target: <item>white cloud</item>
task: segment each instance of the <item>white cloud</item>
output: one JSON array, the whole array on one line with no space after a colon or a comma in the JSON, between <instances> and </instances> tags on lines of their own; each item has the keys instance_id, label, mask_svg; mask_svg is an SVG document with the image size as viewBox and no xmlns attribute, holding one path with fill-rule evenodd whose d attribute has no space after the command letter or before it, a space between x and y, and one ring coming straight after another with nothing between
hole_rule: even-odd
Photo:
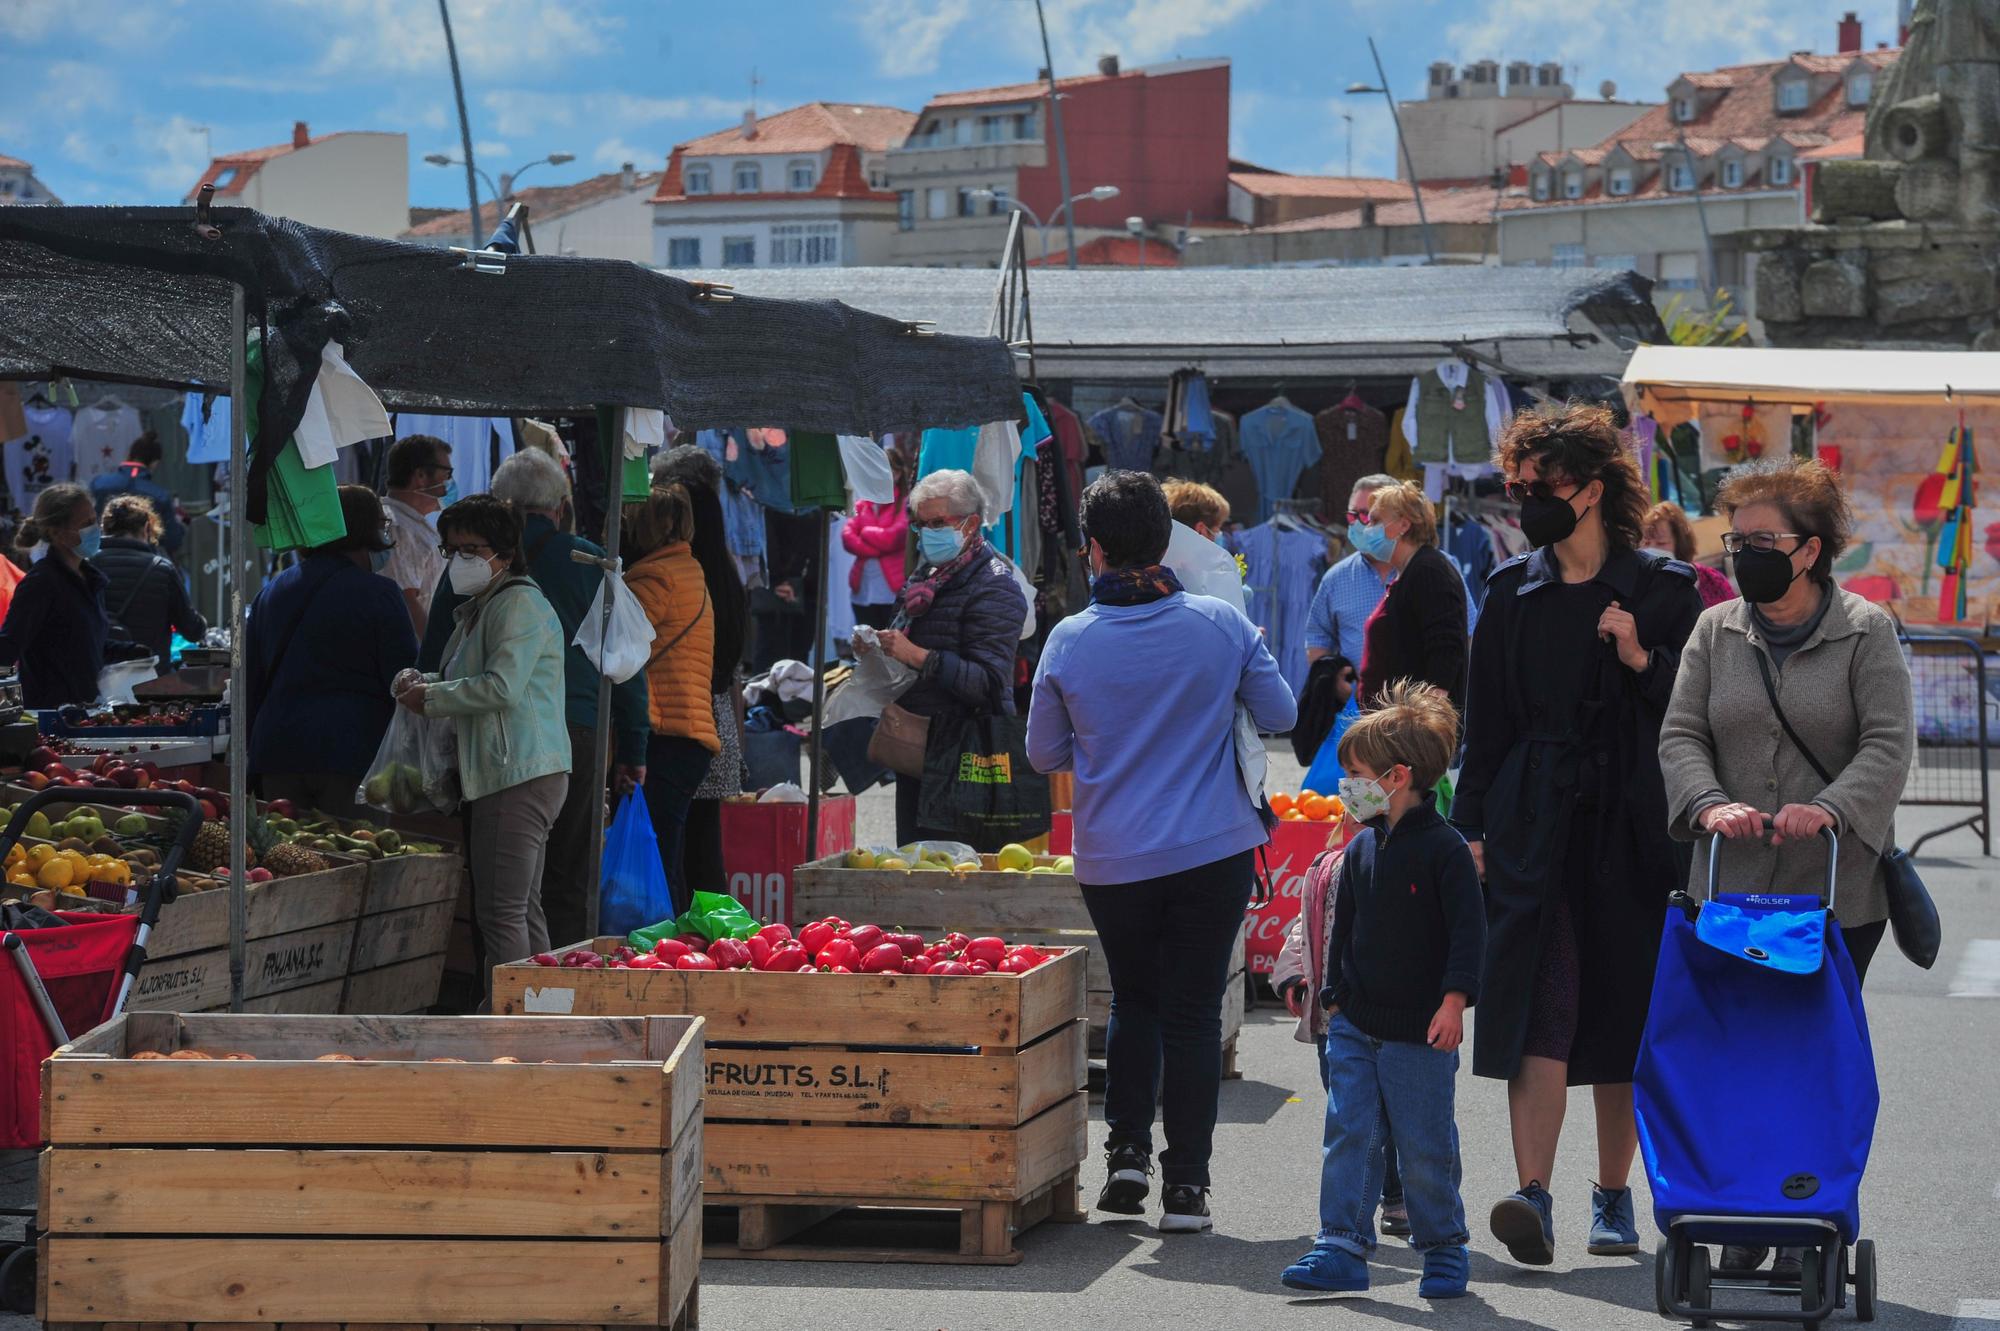
<instances>
[{"instance_id":1,"label":"white cloud","mask_svg":"<svg viewBox=\"0 0 2000 1331\"><path fill-rule=\"evenodd\" d=\"M707 129L719 128L739 117L743 106L732 99L703 95L652 97L621 93L556 93L537 91L509 90L487 93L481 100L484 112L497 132L517 136L541 135L557 129L578 128L595 133L627 131L638 126L675 123ZM663 142L656 152L663 157L669 144Z\"/></svg>"},{"instance_id":2,"label":"white cloud","mask_svg":"<svg viewBox=\"0 0 2000 1331\"><path fill-rule=\"evenodd\" d=\"M510 145L504 141L490 140L483 140L474 142L474 151L477 158L488 159L499 157L505 157L512 152Z\"/></svg>"},{"instance_id":3,"label":"white cloud","mask_svg":"<svg viewBox=\"0 0 2000 1331\"><path fill-rule=\"evenodd\" d=\"M453 35L462 70L469 79L515 73L606 53L621 22L600 12L599 0L456 0L451 9ZM301 16L302 30L324 38L318 66L321 73L370 75L434 73L445 68L447 56L441 22L435 6L410 0L283 0Z\"/></svg>"},{"instance_id":4,"label":"white cloud","mask_svg":"<svg viewBox=\"0 0 2000 1331\"><path fill-rule=\"evenodd\" d=\"M972 0L857 0L851 11L852 20L875 53L879 72L892 78L934 73L939 67L942 48L972 17Z\"/></svg>"},{"instance_id":5,"label":"white cloud","mask_svg":"<svg viewBox=\"0 0 2000 1331\"><path fill-rule=\"evenodd\" d=\"M659 169L665 155L653 149L637 147L619 138L614 137L599 144L592 155L594 163L605 170L618 170L625 162L632 162L640 172Z\"/></svg>"},{"instance_id":6,"label":"white cloud","mask_svg":"<svg viewBox=\"0 0 2000 1331\"><path fill-rule=\"evenodd\" d=\"M182 28L180 0L78 0L5 0L1 5L7 39L29 45L53 38L68 47L80 43L126 51L153 50Z\"/></svg>"},{"instance_id":7,"label":"white cloud","mask_svg":"<svg viewBox=\"0 0 2000 1331\"><path fill-rule=\"evenodd\" d=\"M202 72L189 76L185 81L186 85L200 89L267 94L292 94L321 91L325 84L292 71L267 74L239 74Z\"/></svg>"},{"instance_id":8,"label":"white cloud","mask_svg":"<svg viewBox=\"0 0 2000 1331\"><path fill-rule=\"evenodd\" d=\"M49 63L36 83L36 102L39 110L59 112L67 118L103 111L119 101L119 84L110 69L74 60L60 60Z\"/></svg>"},{"instance_id":9,"label":"white cloud","mask_svg":"<svg viewBox=\"0 0 2000 1331\"><path fill-rule=\"evenodd\" d=\"M1266 0L1050 0L1048 7L1049 35L1060 73L1073 74L1094 69L1098 56L1115 52L1126 65L1168 58L1222 53L1188 49L1186 43L1199 41L1264 7ZM1029 35L1039 42L1039 35L1029 24Z\"/></svg>"},{"instance_id":10,"label":"white cloud","mask_svg":"<svg viewBox=\"0 0 2000 1331\"><path fill-rule=\"evenodd\" d=\"M132 123L131 142L140 178L151 191L177 200L192 188L208 165L206 146L208 137L196 131L197 122L177 114L163 120L135 117Z\"/></svg>"}]
</instances>

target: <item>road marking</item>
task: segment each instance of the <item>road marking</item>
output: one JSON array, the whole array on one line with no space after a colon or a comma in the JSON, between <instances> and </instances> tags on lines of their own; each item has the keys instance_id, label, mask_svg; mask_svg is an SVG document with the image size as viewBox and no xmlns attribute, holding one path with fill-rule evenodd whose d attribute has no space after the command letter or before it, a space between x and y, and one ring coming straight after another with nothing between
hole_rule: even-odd
<instances>
[{"instance_id":1,"label":"road marking","mask_svg":"<svg viewBox=\"0 0 2000 1331\"><path fill-rule=\"evenodd\" d=\"M1951 1327L1951 1331L1987 1331L2000 1326L2000 1299L1960 1299Z\"/></svg>"},{"instance_id":2,"label":"road marking","mask_svg":"<svg viewBox=\"0 0 2000 1331\"><path fill-rule=\"evenodd\" d=\"M2000 939L1975 939L1969 943L1953 978L1950 997L2000 997Z\"/></svg>"}]
</instances>

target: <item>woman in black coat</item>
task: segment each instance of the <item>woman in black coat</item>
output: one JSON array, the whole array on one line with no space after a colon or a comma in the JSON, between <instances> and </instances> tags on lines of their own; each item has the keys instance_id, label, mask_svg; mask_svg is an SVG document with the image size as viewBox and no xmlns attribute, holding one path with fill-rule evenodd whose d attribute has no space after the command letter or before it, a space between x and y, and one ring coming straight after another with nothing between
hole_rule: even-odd
<instances>
[{"instance_id":1,"label":"woman in black coat","mask_svg":"<svg viewBox=\"0 0 2000 1331\"><path fill-rule=\"evenodd\" d=\"M1364 710L1375 703L1392 682L1404 678L1426 683L1448 695L1456 710L1463 712L1469 644L1466 587L1457 567L1437 547L1436 513L1419 486L1405 482L1373 493L1367 534L1385 553L1395 577L1384 598L1367 623L1360 672L1361 705Z\"/></svg>"},{"instance_id":2,"label":"woman in black coat","mask_svg":"<svg viewBox=\"0 0 2000 1331\"><path fill-rule=\"evenodd\" d=\"M199 642L207 631L207 622L194 607L179 568L161 552L162 520L150 501L137 494L114 497L105 507L100 520L103 533L100 552L93 561L106 574L106 607L113 625L122 628L126 637L147 647L159 659L163 673L169 667L172 636L176 631L191 642Z\"/></svg>"},{"instance_id":3,"label":"woman in black coat","mask_svg":"<svg viewBox=\"0 0 2000 1331\"><path fill-rule=\"evenodd\" d=\"M144 649L114 633L105 609L105 574L94 564L101 538L94 504L81 487L65 483L50 486L38 495L32 514L18 528L17 545L37 560L18 584L0 632L0 665L16 665L24 703L30 709L55 709L69 704L90 705L100 698L99 674L106 661L132 659L144 655Z\"/></svg>"},{"instance_id":4,"label":"woman in black coat","mask_svg":"<svg viewBox=\"0 0 2000 1331\"><path fill-rule=\"evenodd\" d=\"M982 495L974 478L964 471L942 470L925 477L911 490L908 504L919 547L919 568L899 594L893 628L880 632L881 649L893 659L916 670L917 678L895 702L910 713L929 718L933 737L955 729L965 718L985 713L1014 715L1014 664L1029 607L1011 569L982 535ZM922 839L954 839L950 834L919 825L922 778L898 775L896 785L896 833L899 845Z\"/></svg>"},{"instance_id":5,"label":"woman in black coat","mask_svg":"<svg viewBox=\"0 0 2000 1331\"><path fill-rule=\"evenodd\" d=\"M1638 552L1647 493L1606 409L1575 405L1547 414L1522 413L1501 440L1499 460L1535 551L1495 570L1474 637L1466 723L1466 752L1451 817L1479 858L1488 889L1488 942L1474 1057L1475 1074L1507 1080L1519 1190L1492 1208L1492 1229L1518 1261L1543 1266L1554 1260L1553 1202L1548 1190L1569 1084L1594 1088L1599 1160L1588 1249L1597 1256L1636 1253L1638 1240L1627 1179L1637 1144L1631 1085L1669 893L1686 882L1686 849L1671 841L1657 744L1682 649L1702 608L1690 566Z\"/></svg>"}]
</instances>

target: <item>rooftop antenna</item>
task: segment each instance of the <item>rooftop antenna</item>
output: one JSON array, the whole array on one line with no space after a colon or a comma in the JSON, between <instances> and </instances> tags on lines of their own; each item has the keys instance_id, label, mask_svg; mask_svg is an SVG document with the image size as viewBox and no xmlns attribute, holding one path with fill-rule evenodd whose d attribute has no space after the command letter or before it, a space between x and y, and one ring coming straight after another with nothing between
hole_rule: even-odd
<instances>
[{"instance_id":1,"label":"rooftop antenna","mask_svg":"<svg viewBox=\"0 0 2000 1331\"><path fill-rule=\"evenodd\" d=\"M754 66L750 74L750 109L754 117L757 112L757 94L762 82Z\"/></svg>"}]
</instances>

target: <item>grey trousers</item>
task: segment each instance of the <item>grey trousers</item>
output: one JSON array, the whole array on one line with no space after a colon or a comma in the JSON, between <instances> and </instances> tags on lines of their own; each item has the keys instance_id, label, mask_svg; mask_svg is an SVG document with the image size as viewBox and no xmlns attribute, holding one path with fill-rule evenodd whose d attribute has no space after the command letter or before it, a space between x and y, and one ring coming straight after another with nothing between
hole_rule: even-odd
<instances>
[{"instance_id":1,"label":"grey trousers","mask_svg":"<svg viewBox=\"0 0 2000 1331\"><path fill-rule=\"evenodd\" d=\"M469 854L476 920L484 947L486 996L481 1010L490 1009L490 968L548 950L550 942L540 893L550 833L567 793L570 775L556 772L469 802Z\"/></svg>"}]
</instances>

